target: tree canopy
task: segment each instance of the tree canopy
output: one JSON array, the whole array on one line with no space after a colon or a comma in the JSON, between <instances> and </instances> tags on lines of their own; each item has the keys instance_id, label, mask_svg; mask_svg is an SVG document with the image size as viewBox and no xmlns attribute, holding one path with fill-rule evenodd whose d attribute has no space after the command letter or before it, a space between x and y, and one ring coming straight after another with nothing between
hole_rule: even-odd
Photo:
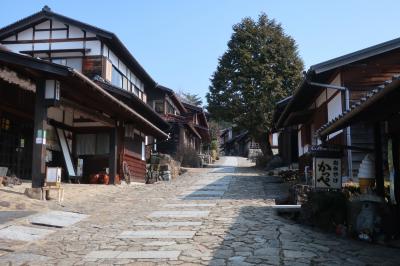
<instances>
[{"instance_id":1,"label":"tree canopy","mask_svg":"<svg viewBox=\"0 0 400 266\"><path fill-rule=\"evenodd\" d=\"M196 94L188 93L189 92L184 92L180 91L178 94L182 101L186 102L193 105L201 107L203 103L201 97Z\"/></svg>"},{"instance_id":2,"label":"tree canopy","mask_svg":"<svg viewBox=\"0 0 400 266\"><path fill-rule=\"evenodd\" d=\"M217 119L231 122L249 131L251 135L257 139L261 146L265 155L271 154L271 149L267 137L272 128L272 117L276 102L290 95L300 82L303 68L303 63L298 54L297 46L293 38L287 35L280 24L273 20L268 19L267 15L262 13L256 21L250 18L245 18L239 23L233 26L233 33L229 42L227 51L219 59L219 63L216 70L211 78L211 85L207 94L208 110L213 117Z\"/></svg>"}]
</instances>

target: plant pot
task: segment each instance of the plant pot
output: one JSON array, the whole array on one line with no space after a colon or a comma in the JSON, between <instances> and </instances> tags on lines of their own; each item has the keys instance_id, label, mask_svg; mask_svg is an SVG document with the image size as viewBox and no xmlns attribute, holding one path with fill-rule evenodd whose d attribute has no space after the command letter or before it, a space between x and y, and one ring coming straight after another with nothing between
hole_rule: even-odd
<instances>
[{"instance_id":1,"label":"plant pot","mask_svg":"<svg viewBox=\"0 0 400 266\"><path fill-rule=\"evenodd\" d=\"M102 176L101 174L100 180L99 180L101 184L108 185L110 180L109 175L105 174L103 174Z\"/></svg>"},{"instance_id":2,"label":"plant pot","mask_svg":"<svg viewBox=\"0 0 400 266\"><path fill-rule=\"evenodd\" d=\"M90 175L89 179L89 183L92 184L98 184L99 182L99 175L97 174L93 174L91 175Z\"/></svg>"}]
</instances>

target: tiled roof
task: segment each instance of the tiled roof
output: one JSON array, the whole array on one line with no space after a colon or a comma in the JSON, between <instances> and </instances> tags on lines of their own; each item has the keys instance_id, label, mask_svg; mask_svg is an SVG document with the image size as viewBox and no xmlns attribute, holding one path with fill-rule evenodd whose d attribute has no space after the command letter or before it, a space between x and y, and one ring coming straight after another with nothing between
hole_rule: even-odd
<instances>
[{"instance_id":1,"label":"tiled roof","mask_svg":"<svg viewBox=\"0 0 400 266\"><path fill-rule=\"evenodd\" d=\"M393 75L392 80L388 80L383 83L385 84L380 85L369 92L368 91L367 95L361 98L356 102L350 106L350 109L345 111L341 114L328 122L319 128L315 133L318 136L320 136L322 132L330 127L339 121L347 118L350 114L355 112L364 107L366 104L376 100L381 94L385 92L386 87L392 83L393 81L397 81L400 80L400 75Z\"/></svg>"}]
</instances>

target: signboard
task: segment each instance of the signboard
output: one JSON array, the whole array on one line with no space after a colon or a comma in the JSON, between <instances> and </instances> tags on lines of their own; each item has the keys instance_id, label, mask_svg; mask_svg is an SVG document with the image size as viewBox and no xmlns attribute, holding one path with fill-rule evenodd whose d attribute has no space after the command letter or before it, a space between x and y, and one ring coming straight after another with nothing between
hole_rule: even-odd
<instances>
[{"instance_id":1,"label":"signboard","mask_svg":"<svg viewBox=\"0 0 400 266\"><path fill-rule=\"evenodd\" d=\"M341 158L329 158L313 157L313 168L314 182L315 188L330 189L342 189L341 168Z\"/></svg>"},{"instance_id":2,"label":"signboard","mask_svg":"<svg viewBox=\"0 0 400 266\"><path fill-rule=\"evenodd\" d=\"M47 167L46 176L46 183L49 187L49 185L53 185L60 186L58 185L62 182L61 181L62 168L58 167Z\"/></svg>"}]
</instances>

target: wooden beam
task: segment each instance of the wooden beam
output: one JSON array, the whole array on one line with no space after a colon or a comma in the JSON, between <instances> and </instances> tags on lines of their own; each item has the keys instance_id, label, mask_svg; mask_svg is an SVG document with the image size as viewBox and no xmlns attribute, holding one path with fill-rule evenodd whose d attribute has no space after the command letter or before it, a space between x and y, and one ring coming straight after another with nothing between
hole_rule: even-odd
<instances>
[{"instance_id":1,"label":"wooden beam","mask_svg":"<svg viewBox=\"0 0 400 266\"><path fill-rule=\"evenodd\" d=\"M63 106L67 106L77 110L81 112L87 117L94 120L94 121L98 121L105 125L110 127L114 126L115 121L112 119L94 111L93 109L90 109L72 101L70 101L64 98L61 98L61 101L60 101Z\"/></svg>"},{"instance_id":2,"label":"wooden beam","mask_svg":"<svg viewBox=\"0 0 400 266\"><path fill-rule=\"evenodd\" d=\"M47 109L45 106L45 80L40 80L37 84L36 88L35 101L34 125L34 129L32 157L32 188L40 188L43 186L45 178L45 166L46 146L44 141L39 141L45 137L44 133L47 125Z\"/></svg>"},{"instance_id":3,"label":"wooden beam","mask_svg":"<svg viewBox=\"0 0 400 266\"><path fill-rule=\"evenodd\" d=\"M374 138L375 160L375 164L376 186L376 190L378 195L380 196L384 196L384 185L383 168L382 147L382 143L381 124L380 122L376 122L374 126Z\"/></svg>"},{"instance_id":4,"label":"wooden beam","mask_svg":"<svg viewBox=\"0 0 400 266\"><path fill-rule=\"evenodd\" d=\"M117 168L118 155L118 151L117 146L118 148L118 143L117 137L118 139L118 132L117 134L118 127L116 126L110 130L110 149L109 164L109 168L110 184L116 184L116 180Z\"/></svg>"},{"instance_id":5,"label":"wooden beam","mask_svg":"<svg viewBox=\"0 0 400 266\"><path fill-rule=\"evenodd\" d=\"M395 199L397 203L399 203L400 197L400 140L399 136L396 134L392 136L392 154L394 170L394 189Z\"/></svg>"}]
</instances>

